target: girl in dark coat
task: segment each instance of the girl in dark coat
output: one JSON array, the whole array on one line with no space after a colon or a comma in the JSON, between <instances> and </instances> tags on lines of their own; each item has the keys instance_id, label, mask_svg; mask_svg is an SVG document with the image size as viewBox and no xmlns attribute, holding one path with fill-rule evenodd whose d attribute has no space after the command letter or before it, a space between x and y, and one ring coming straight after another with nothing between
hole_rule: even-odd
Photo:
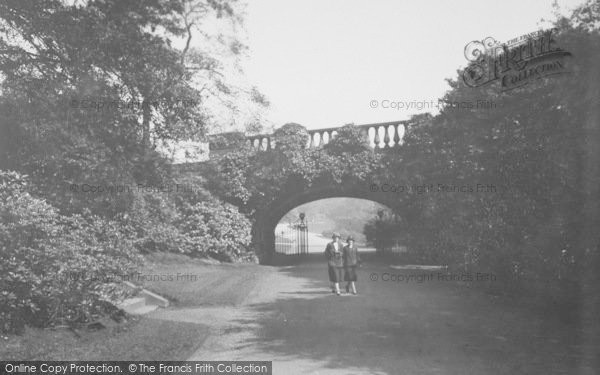
<instances>
[{"instance_id":1,"label":"girl in dark coat","mask_svg":"<svg viewBox=\"0 0 600 375\"><path fill-rule=\"evenodd\" d=\"M343 261L345 272L344 279L347 283L346 290L349 294L351 288L353 294L357 294L355 283L357 279L356 269L359 264L360 266L361 260L357 248L354 243L354 239L351 235L347 239L347 245L343 249Z\"/></svg>"},{"instance_id":2,"label":"girl in dark coat","mask_svg":"<svg viewBox=\"0 0 600 375\"><path fill-rule=\"evenodd\" d=\"M339 284L342 280L343 266L343 254L342 244L339 240L341 236L337 233L333 233L332 242L328 243L325 252L326 257L328 261L328 273L330 282L332 287L332 291L338 295L340 295Z\"/></svg>"}]
</instances>

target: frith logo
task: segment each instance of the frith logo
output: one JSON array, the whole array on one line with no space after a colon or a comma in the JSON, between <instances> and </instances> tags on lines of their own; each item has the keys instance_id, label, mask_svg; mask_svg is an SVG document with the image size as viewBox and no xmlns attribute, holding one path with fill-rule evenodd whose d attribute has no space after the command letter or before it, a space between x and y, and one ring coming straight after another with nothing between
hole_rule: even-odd
<instances>
[{"instance_id":1,"label":"frith logo","mask_svg":"<svg viewBox=\"0 0 600 375\"><path fill-rule=\"evenodd\" d=\"M485 39L481 41L473 41L466 45L464 52L466 58L471 62L463 73L463 80L469 87L479 87L496 81L500 82L502 90L508 90L523 86L536 79L557 74L568 73L565 64L564 58L572 54L558 47L554 38L557 29L551 29L532 33L513 39L509 43L501 44L491 37Z\"/></svg>"}]
</instances>

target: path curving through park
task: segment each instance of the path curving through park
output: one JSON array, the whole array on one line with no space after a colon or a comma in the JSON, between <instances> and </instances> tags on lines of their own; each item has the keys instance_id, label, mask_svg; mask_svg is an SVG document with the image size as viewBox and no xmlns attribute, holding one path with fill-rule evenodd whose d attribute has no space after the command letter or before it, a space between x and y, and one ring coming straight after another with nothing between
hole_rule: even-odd
<instances>
[{"instance_id":1,"label":"path curving through park","mask_svg":"<svg viewBox=\"0 0 600 375\"><path fill-rule=\"evenodd\" d=\"M296 264L272 267L252 265L252 276L240 282L254 284L240 301L233 305L212 305L165 309L151 313L150 318L193 322L210 326L211 335L189 360L273 360L274 374L548 374L592 374L599 347L583 339L585 334L553 317L548 317L459 283L435 279L418 281L415 277L408 281L407 270L395 270L382 263L369 260L359 273L359 295L334 296L328 289L325 264L321 254L313 254ZM243 277L244 272L236 272L230 278Z\"/></svg>"}]
</instances>

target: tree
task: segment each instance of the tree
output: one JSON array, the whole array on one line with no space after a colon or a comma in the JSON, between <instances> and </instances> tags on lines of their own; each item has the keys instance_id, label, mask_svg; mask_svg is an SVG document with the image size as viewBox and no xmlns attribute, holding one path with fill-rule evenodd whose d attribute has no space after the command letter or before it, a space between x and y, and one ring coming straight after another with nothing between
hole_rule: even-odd
<instances>
[{"instance_id":1,"label":"tree","mask_svg":"<svg viewBox=\"0 0 600 375\"><path fill-rule=\"evenodd\" d=\"M450 90L442 100L449 103L475 103L482 100L492 101L496 106L491 109L446 107L432 120L409 128L400 156L413 161L406 167L390 168L399 178L411 176L418 182L454 186L473 185L474 191L467 194L446 193L424 194L411 200L401 200L397 208L406 213L413 246L455 253L450 257L459 264L464 251L476 250L481 267L509 277L547 277L554 274L563 248L567 247L582 268L586 262L585 249L596 248L599 240L592 228L598 225L600 172L595 161L599 156L596 145L600 140L597 102L600 97L600 90L597 86L600 72L594 58L600 51L600 37L597 26L591 27L598 19L597 2L591 2L575 11L573 18L557 20L557 44L574 56L565 61L572 74L546 77L519 88L503 92L494 84L475 88L466 86L461 79L449 80ZM477 183L493 186L494 190L477 191Z\"/></svg>"},{"instance_id":2,"label":"tree","mask_svg":"<svg viewBox=\"0 0 600 375\"><path fill-rule=\"evenodd\" d=\"M225 80L227 56L237 56L243 48L238 42L222 43L228 49L197 51L192 40L192 35L222 41L224 36L192 32L195 27L216 19L230 19L238 23L241 18L229 1L152 0L148 1L96 1L70 2L57 0L44 2L11 0L0 3L0 71L2 75L0 102L1 161L0 168L18 170L30 175L38 193L43 194L62 209L77 211L86 205L97 212L113 215L128 208L132 198L124 195L118 198L72 194L68 188L74 184L115 185L133 186L137 184L160 186L170 182L170 170L166 159L154 149L162 143L188 139L201 140L213 124L209 121L211 109L205 101L207 94L225 100L237 90ZM184 37L187 43L183 50L174 47L175 41ZM261 100L257 89L248 89L246 96Z\"/></svg>"}]
</instances>

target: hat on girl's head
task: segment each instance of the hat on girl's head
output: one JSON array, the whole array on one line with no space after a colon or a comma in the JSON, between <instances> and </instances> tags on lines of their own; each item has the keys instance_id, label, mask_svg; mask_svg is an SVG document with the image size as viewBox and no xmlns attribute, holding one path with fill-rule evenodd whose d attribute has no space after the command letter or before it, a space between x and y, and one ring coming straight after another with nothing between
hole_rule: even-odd
<instances>
[{"instance_id":1,"label":"hat on girl's head","mask_svg":"<svg viewBox=\"0 0 600 375\"><path fill-rule=\"evenodd\" d=\"M350 241L354 241L354 237L352 236L348 236L347 239L348 243Z\"/></svg>"},{"instance_id":2,"label":"hat on girl's head","mask_svg":"<svg viewBox=\"0 0 600 375\"><path fill-rule=\"evenodd\" d=\"M341 238L340 234L336 232L335 231L332 235L332 238L337 238L335 237L340 238Z\"/></svg>"}]
</instances>

